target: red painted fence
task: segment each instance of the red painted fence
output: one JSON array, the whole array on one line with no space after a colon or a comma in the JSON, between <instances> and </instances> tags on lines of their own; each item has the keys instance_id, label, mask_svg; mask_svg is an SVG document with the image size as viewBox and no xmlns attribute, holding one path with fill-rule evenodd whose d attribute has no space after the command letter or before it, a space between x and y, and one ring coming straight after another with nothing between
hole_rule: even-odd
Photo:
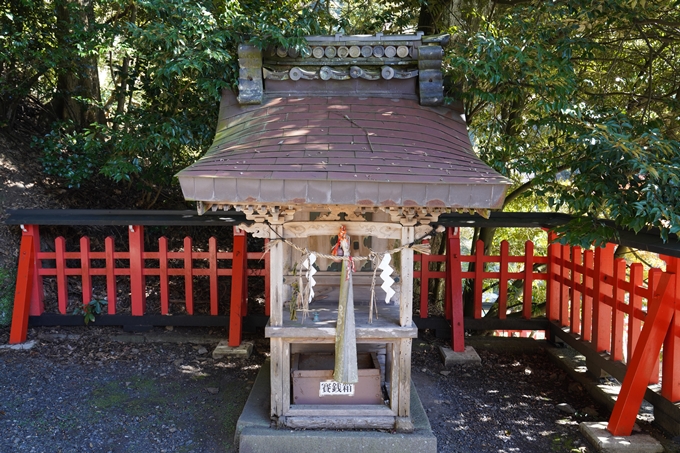
<instances>
[{"instance_id":1,"label":"red painted fence","mask_svg":"<svg viewBox=\"0 0 680 453\"><path fill-rule=\"evenodd\" d=\"M230 304L230 326L229 341L232 346L240 345L242 319L247 313L247 277L264 277L266 301L269 297L269 256L261 252L247 252L246 234L234 226L233 251L220 251L215 237L209 239L207 251L195 251L190 236L184 239L182 251L169 251L167 237L159 238L157 251L144 250L144 226L129 226L127 251L116 251L114 237L106 237L104 251L91 251L89 237L80 238L80 251L67 251L65 238L57 237L54 242L54 252L46 252L32 249L33 244L41 244L38 225L29 225L24 228L20 255L30 264L32 274L20 264L17 281L30 280L30 308L24 313L26 301L15 298L15 310L22 320L15 328L13 319L12 342L25 341L28 312L33 316L40 316L44 311L44 297L43 278L56 278L57 304L59 314L66 314L69 297L69 277L77 277L81 284L82 303L86 306L93 298L93 277L102 276L106 279L107 314L112 315L119 313L117 282L118 277L128 277L130 284L130 315L135 316L149 315L146 305L147 277L159 277L160 315L169 315L170 297L169 283L171 277L182 278L184 285L184 309L189 316L194 314L194 278L206 275L209 279L210 296L209 307L210 315L218 315L218 278L231 276L231 292L229 300L239 302ZM248 268L248 260L264 260L264 268ZM169 266L171 260L183 262L182 268ZM95 259L104 262L104 266L94 268L92 264ZM42 266L44 261L54 265L49 267ZM221 264L232 261L231 268ZM268 315L268 303L264 313Z\"/></svg>"}]
</instances>

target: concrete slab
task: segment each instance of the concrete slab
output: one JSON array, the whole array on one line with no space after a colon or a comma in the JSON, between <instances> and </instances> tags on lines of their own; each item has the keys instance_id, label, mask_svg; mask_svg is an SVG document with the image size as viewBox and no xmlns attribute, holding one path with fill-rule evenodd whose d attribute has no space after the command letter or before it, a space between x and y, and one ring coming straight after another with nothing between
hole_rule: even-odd
<instances>
[{"instance_id":1,"label":"concrete slab","mask_svg":"<svg viewBox=\"0 0 680 453\"><path fill-rule=\"evenodd\" d=\"M582 422L579 426L582 433L591 444L595 447L597 451L604 453L662 453L664 450L660 442L655 439L651 436L646 434L634 434L630 436L614 436L606 430L607 422Z\"/></svg>"},{"instance_id":2,"label":"concrete slab","mask_svg":"<svg viewBox=\"0 0 680 453\"><path fill-rule=\"evenodd\" d=\"M436 438L432 432L429 421L418 396L415 386L411 383L411 420L414 426L413 433L395 433L369 430L363 431L306 430L278 429L271 426L269 415L270 375L270 363L268 359L259 372L236 428L235 441L240 453L269 453L273 451L280 453L298 453L302 451L321 451L325 453L342 453L350 451L367 451L379 453L437 453Z\"/></svg>"},{"instance_id":3,"label":"concrete slab","mask_svg":"<svg viewBox=\"0 0 680 453\"><path fill-rule=\"evenodd\" d=\"M472 346L466 346L464 352L455 352L450 348L442 346L439 346L439 352L443 362L446 367L456 365L470 365L477 366L481 365L481 359L475 350Z\"/></svg>"},{"instance_id":4,"label":"concrete slab","mask_svg":"<svg viewBox=\"0 0 680 453\"><path fill-rule=\"evenodd\" d=\"M0 345L0 349L19 350L29 350L33 348L37 343L38 342L34 340L30 340L25 342L16 344L12 344Z\"/></svg>"},{"instance_id":5,"label":"concrete slab","mask_svg":"<svg viewBox=\"0 0 680 453\"><path fill-rule=\"evenodd\" d=\"M251 355L253 351L253 342L242 342L241 345L234 347L228 346L228 340L221 340L214 350L212 354L213 359L220 359L226 357L238 359L248 359Z\"/></svg>"}]
</instances>

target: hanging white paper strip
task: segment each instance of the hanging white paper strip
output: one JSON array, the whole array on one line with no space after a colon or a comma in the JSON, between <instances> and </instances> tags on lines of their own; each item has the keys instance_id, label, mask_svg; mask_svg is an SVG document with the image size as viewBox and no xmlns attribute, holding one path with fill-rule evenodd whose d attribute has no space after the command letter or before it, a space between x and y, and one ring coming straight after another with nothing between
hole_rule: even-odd
<instances>
[{"instance_id":1,"label":"hanging white paper strip","mask_svg":"<svg viewBox=\"0 0 680 453\"><path fill-rule=\"evenodd\" d=\"M394 296L395 292L392 288L394 281L391 276L393 269L389 264L391 260L391 254L385 254L380 262L379 267L382 271L380 275L383 281L381 287L385 292L385 302L389 304L391 300L392 296Z\"/></svg>"},{"instance_id":2,"label":"hanging white paper strip","mask_svg":"<svg viewBox=\"0 0 680 453\"><path fill-rule=\"evenodd\" d=\"M304 269L306 269L305 276L307 280L307 286L308 292L307 301L308 303L312 302L314 295L314 291L313 289L316 283L315 279L313 277L317 272L316 268L313 266L317 258L314 253L310 253L307 259L304 260L302 264Z\"/></svg>"}]
</instances>

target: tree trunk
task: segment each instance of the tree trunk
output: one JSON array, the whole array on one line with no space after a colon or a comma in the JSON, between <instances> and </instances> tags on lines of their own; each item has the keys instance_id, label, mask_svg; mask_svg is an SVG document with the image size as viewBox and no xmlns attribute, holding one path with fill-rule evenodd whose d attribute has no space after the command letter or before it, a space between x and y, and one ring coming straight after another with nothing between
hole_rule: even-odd
<instances>
[{"instance_id":1,"label":"tree trunk","mask_svg":"<svg viewBox=\"0 0 680 453\"><path fill-rule=\"evenodd\" d=\"M94 123L103 123L106 119L103 111L100 107L101 97L98 69L98 59L96 52L79 50L78 46L88 48L94 38L95 26L94 3L90 0L71 1L67 0L60 0L55 2L56 22L56 37L59 49L63 50L63 58L57 76L57 91L52 102L52 108L58 119L73 121L77 128L82 128Z\"/></svg>"}]
</instances>

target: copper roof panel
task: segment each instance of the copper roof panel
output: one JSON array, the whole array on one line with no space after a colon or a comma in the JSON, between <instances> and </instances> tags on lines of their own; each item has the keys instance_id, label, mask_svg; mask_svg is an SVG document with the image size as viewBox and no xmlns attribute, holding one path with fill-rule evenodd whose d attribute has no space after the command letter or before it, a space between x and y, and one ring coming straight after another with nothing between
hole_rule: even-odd
<instances>
[{"instance_id":1,"label":"copper roof panel","mask_svg":"<svg viewBox=\"0 0 680 453\"><path fill-rule=\"evenodd\" d=\"M236 204L242 203L353 204L368 206L432 206L478 208L498 208L502 203L509 181L481 161L471 149L465 124L457 113L445 108L420 106L414 99L363 98L318 96L305 98L271 98L258 105L241 106L231 92L224 91L220 112L220 118L214 143L206 155L177 174L186 198L213 203Z\"/></svg>"}]
</instances>

